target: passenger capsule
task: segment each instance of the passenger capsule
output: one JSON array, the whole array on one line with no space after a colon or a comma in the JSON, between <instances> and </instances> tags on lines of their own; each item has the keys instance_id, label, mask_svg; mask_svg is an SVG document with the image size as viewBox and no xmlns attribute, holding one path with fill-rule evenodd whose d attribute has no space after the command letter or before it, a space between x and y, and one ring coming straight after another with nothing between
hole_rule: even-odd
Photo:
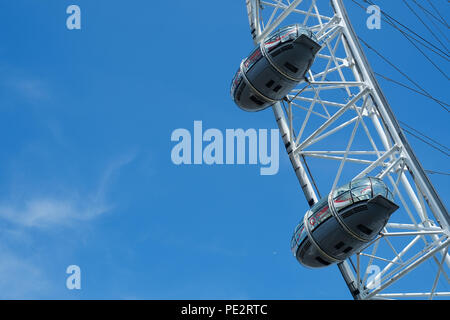
<instances>
[{"instance_id":1,"label":"passenger capsule","mask_svg":"<svg viewBox=\"0 0 450 320\"><path fill-rule=\"evenodd\" d=\"M294 255L300 263L308 267L317 268L343 261L359 250L366 244L377 236L385 226L392 213L399 208L393 201L392 195L382 180L371 177L355 180L337 189L326 197L317 202L305 215L303 221L296 227L291 243L291 249Z\"/></svg>"},{"instance_id":2,"label":"passenger capsule","mask_svg":"<svg viewBox=\"0 0 450 320\"><path fill-rule=\"evenodd\" d=\"M232 82L231 91L232 98L239 107L247 111L259 111L264 109L278 101L282 100L297 84L305 79L305 75L311 66L317 53L321 47L312 31L299 25L293 25L279 29L266 38L247 58L243 60Z\"/></svg>"}]
</instances>

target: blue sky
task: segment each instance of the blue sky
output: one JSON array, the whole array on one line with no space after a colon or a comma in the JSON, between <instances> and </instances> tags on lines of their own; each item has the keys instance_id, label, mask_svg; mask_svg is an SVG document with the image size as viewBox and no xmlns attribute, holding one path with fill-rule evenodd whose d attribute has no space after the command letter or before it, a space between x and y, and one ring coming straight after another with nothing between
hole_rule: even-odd
<instances>
[{"instance_id":1,"label":"blue sky","mask_svg":"<svg viewBox=\"0 0 450 320\"><path fill-rule=\"evenodd\" d=\"M171 160L171 132L179 127L193 130L193 120L202 120L204 128L277 128L270 110L256 114L243 112L235 106L229 95L229 85L240 61L252 48L244 1L103 1L3 0L0 12L0 132L2 137L0 156L0 298L79 299L351 299L337 267L318 270L303 269L289 251L291 232L308 207L280 142L280 169L277 175L260 177L259 166L175 166ZM397 32L383 23L381 30L368 30L365 26L367 16L350 1L345 1L357 33L393 60L402 69L443 101L449 101L448 82ZM397 117L445 144L448 140L448 114L432 101L380 80ZM448 158L411 137L411 143L425 168L449 172ZM425 35L427 31L399 1L377 1L382 8ZM66 29L66 7L71 4L80 5L82 12L82 29L70 31ZM82 273L82 290L66 290L66 267L73 264L79 265ZM406 82L371 52L366 52L374 70ZM447 204L450 191L448 176L432 175L431 179ZM449 17L448 6L438 3L442 16Z\"/></svg>"}]
</instances>

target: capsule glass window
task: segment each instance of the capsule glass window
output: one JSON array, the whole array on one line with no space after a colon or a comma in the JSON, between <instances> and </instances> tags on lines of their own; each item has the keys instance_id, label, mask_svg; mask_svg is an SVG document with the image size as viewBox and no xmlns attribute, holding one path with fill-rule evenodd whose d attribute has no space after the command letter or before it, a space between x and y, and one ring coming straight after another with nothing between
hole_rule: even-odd
<instances>
[{"instance_id":1,"label":"capsule glass window","mask_svg":"<svg viewBox=\"0 0 450 320\"><path fill-rule=\"evenodd\" d=\"M334 191L333 196L334 198L339 196L344 193L348 192L350 189L350 184L345 184Z\"/></svg>"},{"instance_id":2,"label":"capsule glass window","mask_svg":"<svg viewBox=\"0 0 450 320\"><path fill-rule=\"evenodd\" d=\"M238 70L235 75L235 76L232 81L231 92L233 95L237 86L238 86L242 79L242 75L240 69L238 69Z\"/></svg>"},{"instance_id":3,"label":"capsule glass window","mask_svg":"<svg viewBox=\"0 0 450 320\"><path fill-rule=\"evenodd\" d=\"M308 214L308 218L309 217L321 209L321 208L328 203L327 198L328 197L323 197L325 198L320 199L310 210Z\"/></svg>"},{"instance_id":4,"label":"capsule glass window","mask_svg":"<svg viewBox=\"0 0 450 320\"><path fill-rule=\"evenodd\" d=\"M354 189L363 186L371 186L371 182L370 178L363 178L361 179L357 179L351 182L351 189Z\"/></svg>"},{"instance_id":5,"label":"capsule glass window","mask_svg":"<svg viewBox=\"0 0 450 320\"><path fill-rule=\"evenodd\" d=\"M291 26L284 29L285 30L280 30L280 32L279 34L281 42L285 42L292 39L296 38L297 34L297 27L295 26Z\"/></svg>"},{"instance_id":6,"label":"capsule glass window","mask_svg":"<svg viewBox=\"0 0 450 320\"><path fill-rule=\"evenodd\" d=\"M373 195L374 197L378 195L380 195L384 197L388 197L388 190L386 186L380 181L376 180L372 180Z\"/></svg>"},{"instance_id":7,"label":"capsule glass window","mask_svg":"<svg viewBox=\"0 0 450 320\"><path fill-rule=\"evenodd\" d=\"M387 192L387 197L390 201L394 202L394 197L391 191L388 189Z\"/></svg>"},{"instance_id":8,"label":"capsule glass window","mask_svg":"<svg viewBox=\"0 0 450 320\"><path fill-rule=\"evenodd\" d=\"M279 44L280 40L279 33L277 32L266 39L264 43L265 46L269 52Z\"/></svg>"},{"instance_id":9,"label":"capsule glass window","mask_svg":"<svg viewBox=\"0 0 450 320\"><path fill-rule=\"evenodd\" d=\"M351 192L352 194L353 200L355 203L361 201L365 200L369 200L372 196L372 189L370 185L366 186L360 186L356 188L352 188Z\"/></svg>"},{"instance_id":10,"label":"capsule glass window","mask_svg":"<svg viewBox=\"0 0 450 320\"><path fill-rule=\"evenodd\" d=\"M339 211L344 208L352 204L353 202L351 191L347 189L347 190L336 197L334 199L334 206L337 211Z\"/></svg>"},{"instance_id":11,"label":"capsule glass window","mask_svg":"<svg viewBox=\"0 0 450 320\"><path fill-rule=\"evenodd\" d=\"M244 65L244 70L246 71L250 70L253 66L257 62L262 58L262 54L260 49L258 46L250 55L245 61L243 67Z\"/></svg>"},{"instance_id":12,"label":"capsule glass window","mask_svg":"<svg viewBox=\"0 0 450 320\"><path fill-rule=\"evenodd\" d=\"M321 223L325 220L330 216L331 216L330 208L329 208L328 204L327 204L318 211L316 212L314 216L316 224L317 225Z\"/></svg>"},{"instance_id":13,"label":"capsule glass window","mask_svg":"<svg viewBox=\"0 0 450 320\"><path fill-rule=\"evenodd\" d=\"M294 255L296 254L296 251L298 246L296 240L296 234L294 234L291 240L291 250Z\"/></svg>"},{"instance_id":14,"label":"capsule glass window","mask_svg":"<svg viewBox=\"0 0 450 320\"><path fill-rule=\"evenodd\" d=\"M296 238L297 246L299 246L303 241L306 238L307 234L302 223L301 227L296 234Z\"/></svg>"}]
</instances>

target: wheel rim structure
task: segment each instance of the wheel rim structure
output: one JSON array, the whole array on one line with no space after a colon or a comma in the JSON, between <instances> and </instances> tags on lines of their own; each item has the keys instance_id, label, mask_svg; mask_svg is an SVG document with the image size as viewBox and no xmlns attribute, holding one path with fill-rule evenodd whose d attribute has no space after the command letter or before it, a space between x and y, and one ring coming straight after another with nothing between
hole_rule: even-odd
<instances>
[{"instance_id":1,"label":"wheel rim structure","mask_svg":"<svg viewBox=\"0 0 450 320\"><path fill-rule=\"evenodd\" d=\"M308 203L312 206L318 199L317 189L311 181L316 180L326 195L341 183L369 175L381 178L392 191L400 209L394 213L383 231L361 251L338 265L345 281L355 299L421 298L428 299L449 296L450 257L448 253L450 229L448 212L413 152L376 80L349 19L342 0L246 0L251 34L256 46L273 31L288 24L299 23L312 29L323 46L307 74L308 82L301 83L286 97L285 101L275 103L272 107L288 154ZM410 277L421 277L416 285L411 285ZM380 272L373 274L374 268Z\"/></svg>"}]
</instances>

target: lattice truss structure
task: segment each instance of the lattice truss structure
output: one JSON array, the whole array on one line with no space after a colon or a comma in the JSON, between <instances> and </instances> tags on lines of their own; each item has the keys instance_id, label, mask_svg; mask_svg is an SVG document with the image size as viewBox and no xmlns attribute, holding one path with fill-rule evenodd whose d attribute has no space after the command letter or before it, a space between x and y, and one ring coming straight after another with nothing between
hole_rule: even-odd
<instances>
[{"instance_id":1,"label":"lattice truss structure","mask_svg":"<svg viewBox=\"0 0 450 320\"><path fill-rule=\"evenodd\" d=\"M289 94L283 102L274 105L273 109L290 158L305 194L308 200L327 196L333 189L358 177L372 176L381 177L394 194L395 202L401 207L391 217L385 229L361 251L340 265L340 270L355 299L406 298L416 297L424 299L450 296L449 274L450 258L447 251L450 240L448 213L405 138L375 78L354 31L341 0L246 0L251 32L255 45L276 29L289 24L300 23L312 29L323 46L307 75L309 82L303 82ZM299 221L303 213L299 212ZM394 106L399 108L408 106Z\"/></svg>"}]
</instances>

